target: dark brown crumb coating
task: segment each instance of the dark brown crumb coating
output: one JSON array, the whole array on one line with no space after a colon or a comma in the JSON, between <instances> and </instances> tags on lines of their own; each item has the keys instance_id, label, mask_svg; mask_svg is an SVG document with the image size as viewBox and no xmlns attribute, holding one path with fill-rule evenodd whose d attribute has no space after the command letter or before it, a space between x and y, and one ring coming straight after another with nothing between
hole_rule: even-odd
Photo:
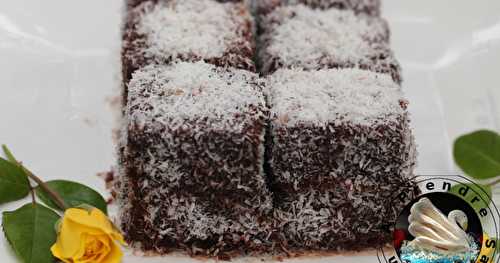
<instances>
[{"instance_id":1,"label":"dark brown crumb coating","mask_svg":"<svg viewBox=\"0 0 500 263\"><path fill-rule=\"evenodd\" d=\"M337 250L358 251L370 248L380 248L392 241L392 232L394 222L409 200L420 193L418 188L414 182L395 178L378 181L359 177L354 179L341 179L335 182L335 186L325 187L312 186L295 193L291 192L277 196L276 207L274 211L279 237L288 251L298 251ZM403 200L396 195L403 192L406 194Z\"/></svg>"},{"instance_id":2,"label":"dark brown crumb coating","mask_svg":"<svg viewBox=\"0 0 500 263\"><path fill-rule=\"evenodd\" d=\"M349 10L344 11L335 9L323 10L314 10L302 5L277 7L272 13L259 15L259 28L260 34L258 40L259 49L257 60L260 71L264 74L270 74L281 68L301 68L305 70L314 70L326 68L359 68L391 75L395 82L401 83L401 68L390 47L390 31L387 23L383 18L364 15L357 15Z\"/></svg>"},{"instance_id":3,"label":"dark brown crumb coating","mask_svg":"<svg viewBox=\"0 0 500 263\"><path fill-rule=\"evenodd\" d=\"M144 250L165 253L173 249L186 249L194 254L219 255L229 251L262 251L264 247L271 247L268 224L262 220L272 210L272 197L268 189L263 171L264 135L268 113L262 93L262 84L255 74L240 70L221 69L202 62L190 63L181 62L168 67L151 65L135 72L129 86L128 102L126 110L126 121L120 145L121 178L119 183L121 207L121 225L128 241Z\"/></svg>"},{"instance_id":4,"label":"dark brown crumb coating","mask_svg":"<svg viewBox=\"0 0 500 263\"><path fill-rule=\"evenodd\" d=\"M222 67L232 67L255 71L253 60L255 48L253 38L253 20L246 5L237 1L192 0L176 1L163 0L147 1L132 1L128 3L130 8L126 13L122 39L122 72L124 83L128 83L133 72L141 67L151 63L168 64L174 60L191 61L201 60ZM206 44L205 49L200 48L199 44Z\"/></svg>"},{"instance_id":5,"label":"dark brown crumb coating","mask_svg":"<svg viewBox=\"0 0 500 263\"><path fill-rule=\"evenodd\" d=\"M395 198L400 192L407 192L413 197L419 190L412 180L416 157L415 143L410 129L406 103L401 94L400 88L388 76L356 69L330 70L310 72L295 70L281 70L270 76L271 138L268 147L272 175L271 188L275 197L275 219L279 224L278 231L291 249L344 249L353 250L371 247L380 247L390 240L390 228L406 203Z\"/></svg>"}]
</instances>

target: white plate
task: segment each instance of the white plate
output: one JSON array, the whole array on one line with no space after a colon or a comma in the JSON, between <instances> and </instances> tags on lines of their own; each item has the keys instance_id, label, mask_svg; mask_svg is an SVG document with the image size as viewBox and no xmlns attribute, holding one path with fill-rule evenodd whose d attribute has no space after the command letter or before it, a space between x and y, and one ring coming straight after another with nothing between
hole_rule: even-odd
<instances>
[{"instance_id":1,"label":"white plate","mask_svg":"<svg viewBox=\"0 0 500 263\"><path fill-rule=\"evenodd\" d=\"M110 100L116 95L118 86L121 6L121 0L51 1L18 0L0 2L0 143L5 143L37 174L46 179L64 178L83 182L105 193L103 182L95 174L107 170L114 165L114 149L111 130L114 125L114 116ZM492 0L461 1L451 0L433 1L429 0L415 1L387 0L384 6L384 16L389 20L393 34L393 46L404 68L404 88L411 103L410 109L420 154L418 172L422 174L453 174L457 172L450 154L452 140L462 133L480 128L500 129L500 52L500 1ZM375 252L366 252L360 255L297 259L304 262L374 262ZM123 262L191 262L195 260L186 257L142 258L128 255ZM0 261L5 263L16 262L5 240L0 237ZM21 202L0 206L1 210L15 209ZM493 196L499 204L500 194Z\"/></svg>"}]
</instances>

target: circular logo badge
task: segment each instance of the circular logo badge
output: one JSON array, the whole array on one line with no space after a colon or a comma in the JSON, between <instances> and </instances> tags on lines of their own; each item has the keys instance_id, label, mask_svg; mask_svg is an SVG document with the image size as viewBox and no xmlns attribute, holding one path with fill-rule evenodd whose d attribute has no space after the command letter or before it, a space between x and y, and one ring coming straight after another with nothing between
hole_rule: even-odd
<instances>
[{"instance_id":1,"label":"circular logo badge","mask_svg":"<svg viewBox=\"0 0 500 263\"><path fill-rule=\"evenodd\" d=\"M491 199L490 194L481 186L464 177L458 176L431 176L416 178L421 193L418 197L407 200L405 208L401 211L394 224L392 248L380 248L378 255L379 262L394 263L402 262L409 263L490 263L498 260L496 256L498 243L500 213ZM411 196L404 193L399 194L400 202L402 197Z\"/></svg>"},{"instance_id":2,"label":"circular logo badge","mask_svg":"<svg viewBox=\"0 0 500 263\"><path fill-rule=\"evenodd\" d=\"M393 234L393 241L394 247L401 261L406 262L418 263L435 262L449 263L462 262L470 262L475 261L479 254L483 236L482 226L478 216L470 205L463 199L451 193L434 192L422 195L418 198L407 205L398 218L396 224Z\"/></svg>"}]
</instances>

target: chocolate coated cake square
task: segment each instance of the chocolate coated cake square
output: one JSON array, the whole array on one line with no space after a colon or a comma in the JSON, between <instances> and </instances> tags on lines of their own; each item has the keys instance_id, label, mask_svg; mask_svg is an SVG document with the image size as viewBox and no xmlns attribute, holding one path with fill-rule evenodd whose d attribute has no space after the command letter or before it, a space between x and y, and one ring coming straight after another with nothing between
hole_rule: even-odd
<instances>
[{"instance_id":1,"label":"chocolate coated cake square","mask_svg":"<svg viewBox=\"0 0 500 263\"><path fill-rule=\"evenodd\" d=\"M305 70L314 70L326 68L359 68L382 73L390 74L397 83L401 81L400 67L391 50L389 44L390 34L388 26L385 20L379 17L363 15L357 15L350 10L326 9L328 10L311 9L303 4L279 7L267 15L262 15L259 23L262 33L259 37L258 63L263 74L270 74L280 68L301 68Z\"/></svg>"},{"instance_id":2,"label":"chocolate coated cake square","mask_svg":"<svg viewBox=\"0 0 500 263\"><path fill-rule=\"evenodd\" d=\"M169 66L152 64L140 69L134 73L129 85L124 127L120 144L120 173L119 198L121 206L121 225L128 241L144 250L162 252L180 248L187 249L196 254L217 255L227 250L250 249L257 250L268 242L268 232L261 222L272 209L272 197L268 189L263 169L264 155L264 136L268 114L262 90L263 84L256 74L243 70L222 68L201 61L197 62L178 62Z\"/></svg>"},{"instance_id":3,"label":"chocolate coated cake square","mask_svg":"<svg viewBox=\"0 0 500 263\"><path fill-rule=\"evenodd\" d=\"M232 67L255 71L253 60L255 46L253 40L253 20L247 5L241 2L234 1L196 0L172 0L138 1L133 0L128 2L129 7L126 14L123 32L122 55L122 68L124 84L128 83L133 72L141 67L152 63L167 64L175 60L190 61L196 61L201 60L222 67Z\"/></svg>"},{"instance_id":4,"label":"chocolate coated cake square","mask_svg":"<svg viewBox=\"0 0 500 263\"><path fill-rule=\"evenodd\" d=\"M394 194L408 189L415 193L416 186L412 180L416 156L415 144L409 125L407 102L403 97L400 87L388 75L357 69L330 69L311 71L280 69L269 77L269 104L271 108L270 138L268 148L271 188L275 197L275 215L282 228L278 231L292 248L303 249L347 249L352 250L383 245L390 240L390 227L405 204L396 200Z\"/></svg>"}]
</instances>

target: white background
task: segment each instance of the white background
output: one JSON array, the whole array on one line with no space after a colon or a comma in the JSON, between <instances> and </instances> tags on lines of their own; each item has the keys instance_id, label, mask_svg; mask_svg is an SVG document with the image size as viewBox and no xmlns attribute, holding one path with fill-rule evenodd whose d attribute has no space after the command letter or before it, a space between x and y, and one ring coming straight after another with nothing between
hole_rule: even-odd
<instances>
[{"instance_id":1,"label":"white background","mask_svg":"<svg viewBox=\"0 0 500 263\"><path fill-rule=\"evenodd\" d=\"M0 5L0 142L8 145L20 159L36 173L46 179L68 179L83 182L105 193L103 181L95 175L114 166L114 149L111 131L115 124L115 115L111 101L118 92L121 0L91 0L79 1L57 0L48 1L30 0L1 0ZM384 16L389 20L393 34L393 47L404 68L404 89L409 100L415 134L419 147L419 159L418 174L453 174L458 172L451 157L451 144L458 135L480 128L500 129L500 0L461 0L419 1L385 0ZM144 259L128 255L124 262L189 262L194 260L184 257L152 258ZM336 262L374 262L373 253L365 251L364 255L335 257ZM0 262L16 262L5 240L0 236ZM329 262L333 258L305 258L297 261L310 262ZM21 203L0 206L0 210L16 209ZM500 204L500 193L494 196Z\"/></svg>"}]
</instances>

